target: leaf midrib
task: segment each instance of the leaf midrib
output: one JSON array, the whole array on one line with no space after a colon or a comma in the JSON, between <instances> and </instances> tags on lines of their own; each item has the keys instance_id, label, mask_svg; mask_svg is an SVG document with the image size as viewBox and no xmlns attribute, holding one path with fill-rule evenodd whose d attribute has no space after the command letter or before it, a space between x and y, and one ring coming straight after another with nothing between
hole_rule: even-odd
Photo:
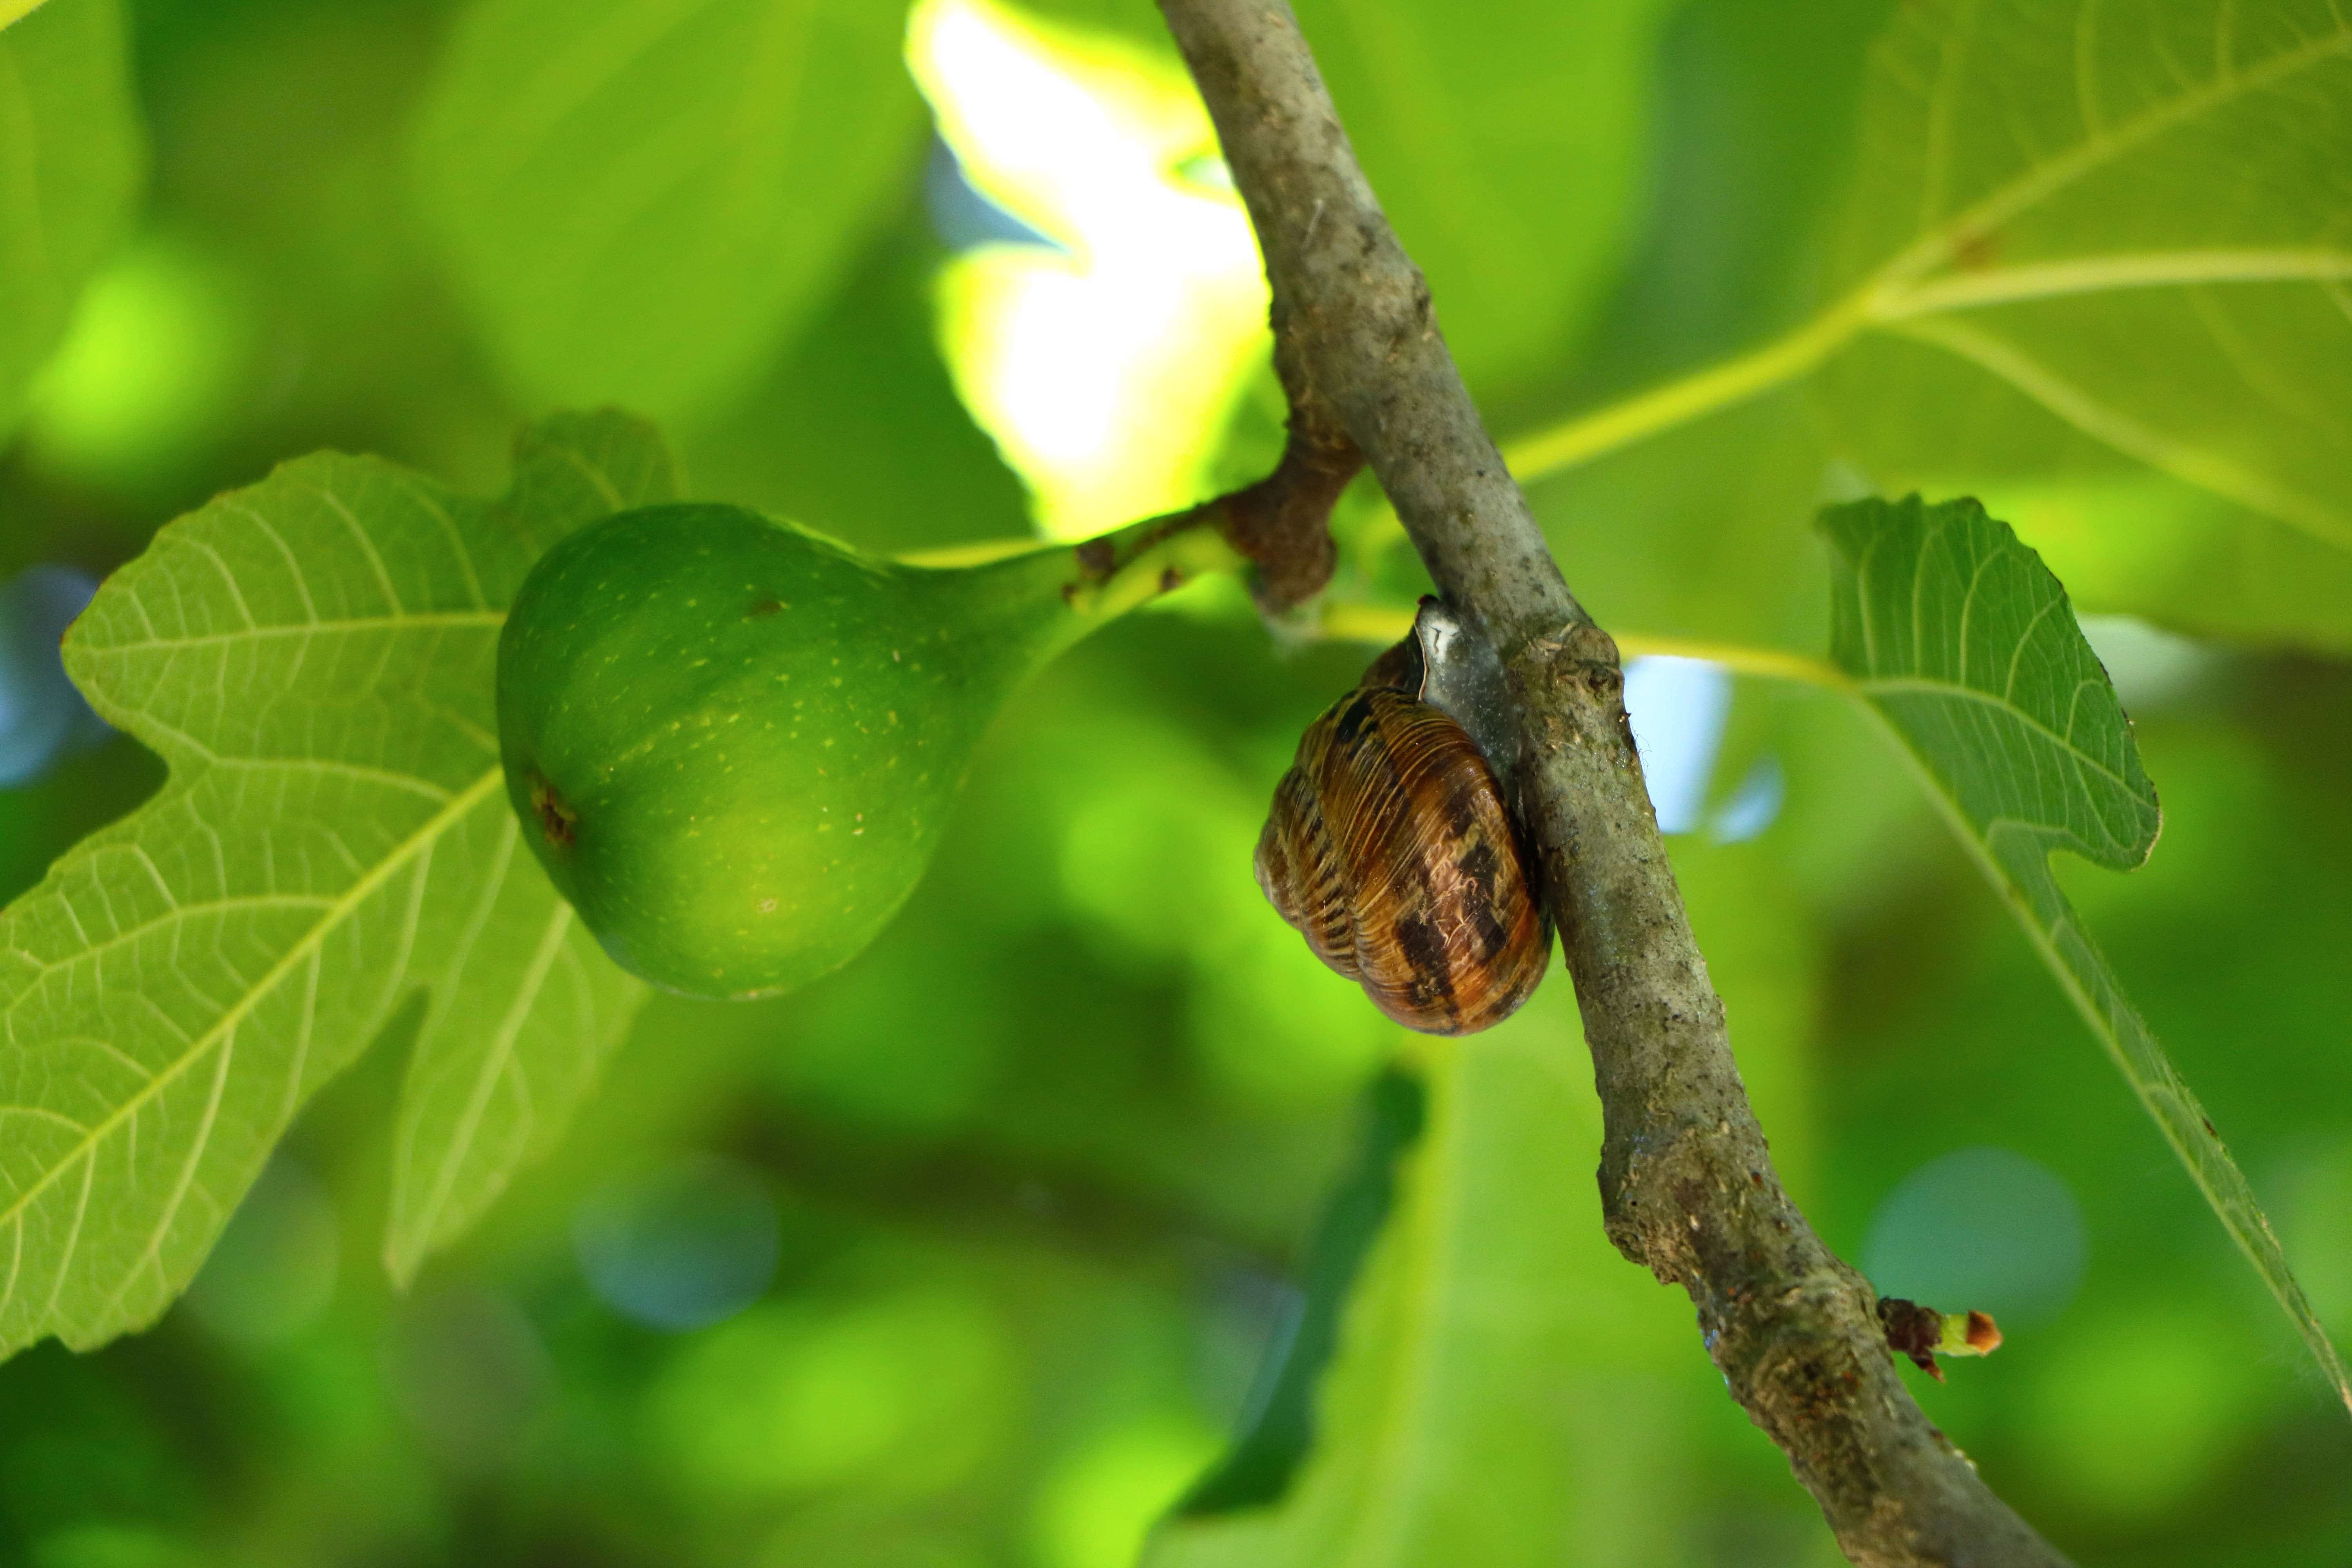
<instances>
[{"instance_id":1,"label":"leaf midrib","mask_svg":"<svg viewBox=\"0 0 2352 1568\"><path fill-rule=\"evenodd\" d=\"M0 1223L21 1226L26 1208L79 1162L93 1159L96 1150L125 1121L134 1117L169 1085L217 1046L323 942L328 934L376 892L396 872L499 787L502 770L493 766L457 795L340 896L330 901L314 925L181 1054L90 1129L78 1144L37 1178L0 1215Z\"/></svg>"},{"instance_id":2,"label":"leaf midrib","mask_svg":"<svg viewBox=\"0 0 2352 1568\"><path fill-rule=\"evenodd\" d=\"M224 632L175 637L149 637L109 644L101 649L92 649L89 657L104 658L145 651L172 650L316 635L356 635L368 632L394 634L413 628L499 628L507 617L504 610L440 612L410 612L394 616L322 619L278 625L257 625Z\"/></svg>"},{"instance_id":3,"label":"leaf midrib","mask_svg":"<svg viewBox=\"0 0 2352 1568\"><path fill-rule=\"evenodd\" d=\"M2333 58L2352 57L2352 22L2340 21L2336 30L2144 109L2117 129L2077 142L2067 151L2028 170L1918 237L1811 319L1777 339L1626 399L1570 416L1506 444L1514 472L1523 484L1580 466L1595 458L1807 376L1868 331L1885 329L1923 336L1922 325L1976 302L1974 291L2040 289L2074 282L2054 292L2091 292L2097 289L2273 280L2266 268L2255 277L2192 276L2159 279L2145 275L2159 259L2201 258L2185 271L2227 270L2220 258L2290 255L2294 252L2181 252L2088 258L2034 270L2013 268L1984 274L2000 282L1978 283L1952 279L1922 285L1920 278L1954 258L1962 237L1986 232L2173 127ZM2300 497L2287 496L2284 513L2240 487L2216 489L2202 475L2175 475L2341 545L2342 522ZM2072 277L2055 269L2062 266L2080 269Z\"/></svg>"},{"instance_id":4,"label":"leaf midrib","mask_svg":"<svg viewBox=\"0 0 2352 1568\"><path fill-rule=\"evenodd\" d=\"M1875 306L1871 320L1881 322L2082 294L2217 283L2320 282L2352 279L2352 252L2324 247L2254 247L2108 252L1948 276L1907 289Z\"/></svg>"}]
</instances>

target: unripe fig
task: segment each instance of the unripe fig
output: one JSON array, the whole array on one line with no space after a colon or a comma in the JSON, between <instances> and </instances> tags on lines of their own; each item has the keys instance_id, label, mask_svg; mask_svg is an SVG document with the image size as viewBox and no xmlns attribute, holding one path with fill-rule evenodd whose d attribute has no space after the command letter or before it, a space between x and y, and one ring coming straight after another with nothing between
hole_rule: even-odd
<instances>
[{"instance_id":1,"label":"unripe fig","mask_svg":"<svg viewBox=\"0 0 2352 1568\"><path fill-rule=\"evenodd\" d=\"M1047 661L1137 595L1107 592L1129 581L1110 542L1034 551L977 567L940 570L871 558L813 531L735 507L682 504L620 512L565 539L532 568L501 633L497 674L501 748L508 786L531 847L560 889L619 963L657 984L702 996L743 997L784 991L835 968L865 947L911 891L933 852L976 744L1003 700ZM1149 588L1154 592L1180 574L1153 557Z\"/></svg>"}]
</instances>

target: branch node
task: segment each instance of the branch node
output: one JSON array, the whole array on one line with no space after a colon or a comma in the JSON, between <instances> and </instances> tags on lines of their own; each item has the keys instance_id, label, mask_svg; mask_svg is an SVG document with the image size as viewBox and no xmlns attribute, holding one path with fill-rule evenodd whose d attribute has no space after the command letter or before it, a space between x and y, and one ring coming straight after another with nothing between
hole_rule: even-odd
<instances>
[{"instance_id":1,"label":"branch node","mask_svg":"<svg viewBox=\"0 0 2352 1568\"><path fill-rule=\"evenodd\" d=\"M1331 510L1363 463L1363 457L1348 437L1293 411L1284 453L1273 474L1215 502L1221 535L1257 569L1253 592L1264 612L1274 616L1307 601L1328 583L1336 563L1336 549L1328 528Z\"/></svg>"}]
</instances>

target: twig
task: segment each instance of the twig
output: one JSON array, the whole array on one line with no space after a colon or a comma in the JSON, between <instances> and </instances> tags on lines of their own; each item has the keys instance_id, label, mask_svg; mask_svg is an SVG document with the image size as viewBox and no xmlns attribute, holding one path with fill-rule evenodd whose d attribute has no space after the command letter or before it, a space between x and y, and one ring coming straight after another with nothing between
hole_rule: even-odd
<instances>
[{"instance_id":1,"label":"twig","mask_svg":"<svg viewBox=\"0 0 2352 1568\"><path fill-rule=\"evenodd\" d=\"M1691 931L1653 815L1622 707L1617 647L1572 598L1439 336L1425 281L1398 243L1364 178L1285 0L1160 0L1205 100L1267 261L1280 368L1307 416L1342 430L1365 455L1447 599L1500 653L1517 711L1528 811L1593 1059L1606 1123L1600 1177L1607 1231L1623 1254L1690 1292L1706 1343L1735 1396L1787 1455L1853 1563L1871 1565L2056 1565L2065 1561L1983 1484L1968 1460L1927 1420L1897 1377L1869 1285L1814 1235L1776 1176L1728 1047L1725 1016Z\"/></svg>"},{"instance_id":2,"label":"twig","mask_svg":"<svg viewBox=\"0 0 2352 1568\"><path fill-rule=\"evenodd\" d=\"M1328 582L1336 563L1336 550L1328 528L1330 513L1349 482L1363 466L1363 458L1345 436L1293 414L1286 447L1276 468L1266 478L1173 513L1150 518L1074 546L1077 575L1065 589L1066 600L1109 584L1155 550L1197 530L1207 529L1253 568L1252 594L1266 614L1278 615L1311 599ZM1181 569L1160 585L1163 591L1183 580Z\"/></svg>"}]
</instances>

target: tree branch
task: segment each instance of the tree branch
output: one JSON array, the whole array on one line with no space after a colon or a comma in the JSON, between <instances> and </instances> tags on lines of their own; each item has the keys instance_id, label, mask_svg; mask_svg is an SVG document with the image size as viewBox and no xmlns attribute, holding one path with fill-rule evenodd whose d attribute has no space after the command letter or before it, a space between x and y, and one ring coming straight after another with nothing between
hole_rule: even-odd
<instances>
[{"instance_id":1,"label":"tree branch","mask_svg":"<svg viewBox=\"0 0 2352 1568\"><path fill-rule=\"evenodd\" d=\"M1692 934L1653 815L1623 710L1617 647L1574 600L1465 388L1437 328L1426 284L1391 231L1360 169L1286 0L1160 0L1205 100L1266 258L1279 363L1298 419L1336 426L1366 457L1448 601L1500 654L1516 710L1523 796L1584 1023L1606 1121L1600 1179L1608 1233L1623 1254L1690 1293L1706 1342L1733 1394L1787 1455L1853 1563L1871 1565L2061 1565L2065 1560L1994 1495L1913 1401L1895 1371L1870 1286L1814 1235L1776 1176L1727 1043L1725 1016Z\"/></svg>"}]
</instances>

